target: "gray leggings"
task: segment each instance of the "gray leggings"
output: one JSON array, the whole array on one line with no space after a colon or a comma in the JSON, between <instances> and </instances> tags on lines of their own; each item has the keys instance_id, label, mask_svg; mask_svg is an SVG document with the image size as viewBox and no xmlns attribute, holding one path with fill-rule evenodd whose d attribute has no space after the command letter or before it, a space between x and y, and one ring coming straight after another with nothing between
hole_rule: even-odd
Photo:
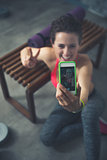
<instances>
[{"instance_id":1,"label":"gray leggings","mask_svg":"<svg viewBox=\"0 0 107 160\"><path fill-rule=\"evenodd\" d=\"M87 103L82 111L83 112L76 113L76 114L69 112L65 110L58 104L54 110L46 121L44 125L40 134L41 141L46 145L49 146L59 145L63 143L68 142L74 138L74 137L80 135L82 132L83 134L84 142L86 153L87 160L97 160L99 159L100 147L100 134L99 121L99 117L103 111L104 109L104 101L100 94L94 89L94 90L90 96L89 97L88 103Z\"/></svg>"}]
</instances>

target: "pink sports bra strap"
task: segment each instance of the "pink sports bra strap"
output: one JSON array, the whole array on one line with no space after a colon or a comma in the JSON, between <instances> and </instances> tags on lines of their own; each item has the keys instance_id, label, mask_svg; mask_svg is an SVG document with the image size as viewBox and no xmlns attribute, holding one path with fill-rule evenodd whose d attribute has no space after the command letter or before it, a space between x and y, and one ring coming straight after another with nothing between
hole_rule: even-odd
<instances>
[{"instance_id":1,"label":"pink sports bra strap","mask_svg":"<svg viewBox=\"0 0 107 160\"><path fill-rule=\"evenodd\" d=\"M56 72L58 67L59 61L59 59L56 59L56 62L55 67L51 73L51 81L55 88L57 87L58 81L57 83Z\"/></svg>"}]
</instances>

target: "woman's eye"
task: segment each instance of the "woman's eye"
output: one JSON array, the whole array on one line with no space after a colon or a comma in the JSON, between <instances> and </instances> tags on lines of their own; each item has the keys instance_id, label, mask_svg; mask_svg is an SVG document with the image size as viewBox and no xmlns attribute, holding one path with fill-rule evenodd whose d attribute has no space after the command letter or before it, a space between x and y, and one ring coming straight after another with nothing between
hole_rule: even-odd
<instances>
[{"instance_id":1,"label":"woman's eye","mask_svg":"<svg viewBox=\"0 0 107 160\"><path fill-rule=\"evenodd\" d=\"M60 48L64 48L64 45L63 44L59 44L58 47Z\"/></svg>"},{"instance_id":2,"label":"woman's eye","mask_svg":"<svg viewBox=\"0 0 107 160\"><path fill-rule=\"evenodd\" d=\"M70 48L75 48L77 46L73 45L70 45Z\"/></svg>"}]
</instances>

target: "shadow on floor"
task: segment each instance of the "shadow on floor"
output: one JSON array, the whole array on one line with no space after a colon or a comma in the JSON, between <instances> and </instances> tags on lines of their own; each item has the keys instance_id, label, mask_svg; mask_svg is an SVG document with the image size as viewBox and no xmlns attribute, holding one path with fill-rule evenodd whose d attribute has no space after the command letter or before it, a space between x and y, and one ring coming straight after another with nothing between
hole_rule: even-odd
<instances>
[{"instance_id":1,"label":"shadow on floor","mask_svg":"<svg viewBox=\"0 0 107 160\"><path fill-rule=\"evenodd\" d=\"M0 160L22 160L20 156L18 154L14 153L13 152L8 150L3 150L5 151L1 151L0 154Z\"/></svg>"},{"instance_id":2,"label":"shadow on floor","mask_svg":"<svg viewBox=\"0 0 107 160\"><path fill-rule=\"evenodd\" d=\"M2 148L2 149L6 147L7 149L9 146L13 145L17 139L17 134L16 131L10 128L8 128L8 134L5 140L0 143L0 150ZM2 153L0 152L0 153ZM1 160L1 158L0 159ZM0 154L1 155L1 154ZM1 156L0 157L1 157Z\"/></svg>"}]
</instances>

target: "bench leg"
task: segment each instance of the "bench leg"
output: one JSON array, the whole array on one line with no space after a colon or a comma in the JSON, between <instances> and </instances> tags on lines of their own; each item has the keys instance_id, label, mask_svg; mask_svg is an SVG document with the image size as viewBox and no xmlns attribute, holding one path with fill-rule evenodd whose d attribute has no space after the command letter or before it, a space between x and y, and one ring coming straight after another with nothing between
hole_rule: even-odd
<instances>
[{"instance_id":1,"label":"bench leg","mask_svg":"<svg viewBox=\"0 0 107 160\"><path fill-rule=\"evenodd\" d=\"M2 69L0 69L0 81L3 93L5 99L9 98L10 97L8 89L5 78L4 73Z\"/></svg>"},{"instance_id":2,"label":"bench leg","mask_svg":"<svg viewBox=\"0 0 107 160\"><path fill-rule=\"evenodd\" d=\"M36 121L37 116L36 118L35 107L34 100L33 93L31 93L27 88L26 93L26 98L28 106L31 116L31 121L35 123Z\"/></svg>"},{"instance_id":3,"label":"bench leg","mask_svg":"<svg viewBox=\"0 0 107 160\"><path fill-rule=\"evenodd\" d=\"M101 61L104 48L106 38L104 37L102 41L102 42L99 43L97 55L96 59L95 64L94 64L96 68L99 68Z\"/></svg>"},{"instance_id":4,"label":"bench leg","mask_svg":"<svg viewBox=\"0 0 107 160\"><path fill-rule=\"evenodd\" d=\"M35 107L34 98L32 91L29 90L31 89L27 89L26 92L26 97L29 109L31 116L32 120L31 118L32 122L37 123L43 123L47 120L45 118L41 118L37 117L36 112L35 108L36 109Z\"/></svg>"},{"instance_id":5,"label":"bench leg","mask_svg":"<svg viewBox=\"0 0 107 160\"><path fill-rule=\"evenodd\" d=\"M0 70L0 80L1 86L5 100L7 101L20 112L26 117L34 123L35 123L35 112L32 111L35 109L31 109L34 108L34 106L29 105L29 109L30 110L25 109L23 105L22 105L9 95L9 93L5 77L4 73L1 67ZM27 95L27 100L30 99L32 99L31 96L32 95L28 96ZM28 98L29 97L31 98ZM31 108L30 107L31 106Z\"/></svg>"}]
</instances>

